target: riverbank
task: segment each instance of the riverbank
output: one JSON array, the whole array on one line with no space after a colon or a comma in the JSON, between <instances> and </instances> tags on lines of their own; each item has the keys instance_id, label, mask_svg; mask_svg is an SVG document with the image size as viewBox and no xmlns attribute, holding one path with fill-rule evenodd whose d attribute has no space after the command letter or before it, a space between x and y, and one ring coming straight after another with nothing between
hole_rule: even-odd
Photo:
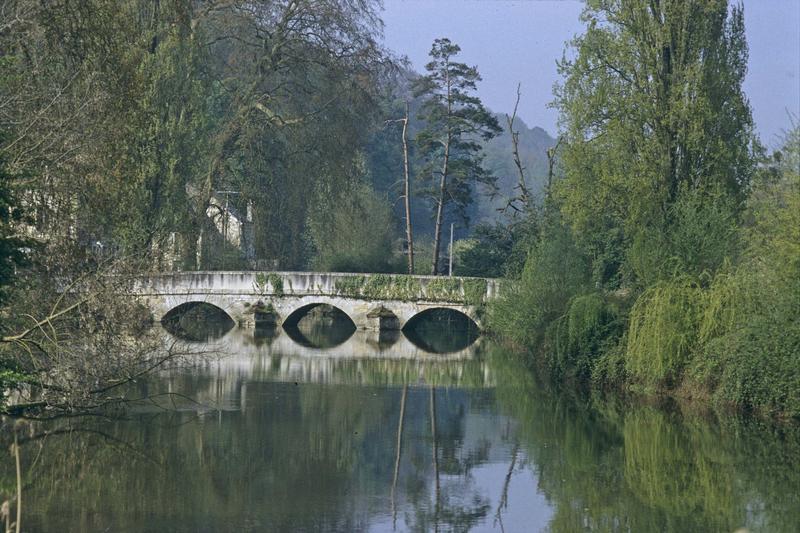
<instances>
[{"instance_id":1,"label":"riverbank","mask_svg":"<svg viewBox=\"0 0 800 533\"><path fill-rule=\"evenodd\" d=\"M727 275L706 287L680 281L675 284L665 283L634 297L630 295L591 293L572 297L564 306L563 314L544 322L544 327L534 330L523 330L520 323L533 318L524 307L510 302L524 298L518 285L498 303L489 307L488 316L493 336L526 363L532 371L558 384L579 387L647 400L666 398L702 409L751 413L777 420L799 422L800 418L800 329L793 317L800 298L797 279L784 279L786 283L780 287L765 282L764 276L753 276L762 282L758 293L771 292L769 297L755 298L749 293L754 287L742 287L739 292L727 292L725 301L719 302L719 295L736 277ZM718 323L721 315L726 322Z\"/></svg>"}]
</instances>

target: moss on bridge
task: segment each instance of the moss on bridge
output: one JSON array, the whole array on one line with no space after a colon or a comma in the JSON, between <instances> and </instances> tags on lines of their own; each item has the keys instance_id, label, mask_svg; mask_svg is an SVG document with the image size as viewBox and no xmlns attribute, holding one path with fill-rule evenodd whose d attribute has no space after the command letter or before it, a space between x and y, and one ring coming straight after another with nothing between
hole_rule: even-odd
<instances>
[{"instance_id":1,"label":"moss on bridge","mask_svg":"<svg viewBox=\"0 0 800 533\"><path fill-rule=\"evenodd\" d=\"M339 295L357 298L374 299L384 299L406 301L412 301L423 299L434 301L451 301L463 302L468 305L481 306L485 301L488 284L485 279L464 279L443 277L432 279L423 284L419 278L406 275L372 274L352 276L336 280L335 285L336 290Z\"/></svg>"},{"instance_id":2,"label":"moss on bridge","mask_svg":"<svg viewBox=\"0 0 800 533\"><path fill-rule=\"evenodd\" d=\"M356 274L343 276L334 281L335 292L340 296L362 299L379 300L416 301L420 300L461 303L480 308L486 301L488 281L480 278L458 278L444 277L428 278L399 274ZM281 274L274 272L257 272L255 276L254 287L259 294L281 296L285 294L284 281L289 283L289 293L293 293L290 279L284 280Z\"/></svg>"},{"instance_id":3,"label":"moss on bridge","mask_svg":"<svg viewBox=\"0 0 800 533\"><path fill-rule=\"evenodd\" d=\"M255 274L255 281L258 291L263 294L267 294L271 287L271 293L277 296L281 296L284 294L283 287L283 280L280 274L272 272L267 273L263 272L259 272Z\"/></svg>"}]
</instances>

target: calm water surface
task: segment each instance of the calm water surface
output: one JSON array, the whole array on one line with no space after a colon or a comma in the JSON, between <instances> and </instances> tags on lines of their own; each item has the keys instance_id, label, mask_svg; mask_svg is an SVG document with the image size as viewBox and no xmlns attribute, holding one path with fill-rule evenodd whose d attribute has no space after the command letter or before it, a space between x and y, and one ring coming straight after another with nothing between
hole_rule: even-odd
<instances>
[{"instance_id":1,"label":"calm water surface","mask_svg":"<svg viewBox=\"0 0 800 533\"><path fill-rule=\"evenodd\" d=\"M130 397L148 397L123 418L70 419L49 423L48 430L66 430L22 448L25 472L23 531L207 532L226 531L706 531L800 531L800 433L796 427L669 408L614 402L546 388L510 355L482 338L468 347L465 334L446 330L422 343L409 341L404 334L342 334L335 323L292 332L231 330L221 338L188 345L204 353L135 387ZM445 346L446 354L427 353L431 346ZM13 463L3 459L6 481Z\"/></svg>"}]
</instances>

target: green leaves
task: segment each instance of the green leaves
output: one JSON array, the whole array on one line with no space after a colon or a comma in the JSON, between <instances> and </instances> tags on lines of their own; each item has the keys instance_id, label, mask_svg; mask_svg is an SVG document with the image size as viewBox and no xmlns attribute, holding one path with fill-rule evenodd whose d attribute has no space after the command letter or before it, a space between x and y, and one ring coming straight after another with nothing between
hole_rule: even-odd
<instances>
[{"instance_id":1,"label":"green leaves","mask_svg":"<svg viewBox=\"0 0 800 533\"><path fill-rule=\"evenodd\" d=\"M466 207L471 203L475 185L480 183L493 189L496 178L484 168L479 139L488 140L497 135L501 130L496 118L484 108L479 98L471 94L476 88L476 83L481 79L476 68L452 60L461 49L448 39L436 39L433 44L430 54L432 61L426 65L427 74L414 82L414 95L424 99L417 118L425 122L425 127L417 134L416 141L424 164L418 175L429 181L430 185L424 192L432 201L436 216L432 273L438 274L441 231L447 207L452 206L461 217L466 220Z\"/></svg>"},{"instance_id":2,"label":"green leaves","mask_svg":"<svg viewBox=\"0 0 800 533\"><path fill-rule=\"evenodd\" d=\"M743 32L743 13L740 7L729 8L725 0L704 3L679 1L651 4L633 1L589 3L583 15L588 24L587 32L572 42L576 58L562 61L559 66L565 79L556 92L556 105L560 109L567 142L563 155L566 178L558 189L571 225L583 242L597 231L621 231L628 247L646 226L649 239L673 247L663 251L668 259L676 255L695 263L681 265L696 271L722 259L688 258L683 241L671 230L687 209L672 207L690 195L703 210L718 211L732 207L731 216L736 217L736 206L745 196L754 171L755 141L750 110L741 88L748 54ZM592 253L605 256L609 253L602 245ZM716 249L723 257L729 251ZM638 259L627 253L629 262ZM629 263L630 272L639 272Z\"/></svg>"}]
</instances>

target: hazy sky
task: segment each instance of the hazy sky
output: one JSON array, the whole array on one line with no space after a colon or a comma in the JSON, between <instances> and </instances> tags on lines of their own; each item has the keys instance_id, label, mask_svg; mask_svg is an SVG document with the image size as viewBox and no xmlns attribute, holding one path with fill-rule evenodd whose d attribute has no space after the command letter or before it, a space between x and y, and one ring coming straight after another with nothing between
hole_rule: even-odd
<instances>
[{"instance_id":1,"label":"hazy sky","mask_svg":"<svg viewBox=\"0 0 800 533\"><path fill-rule=\"evenodd\" d=\"M478 66L484 81L479 85L479 94L486 105L496 111L510 112L513 108L517 83L523 84L519 115L530 126L541 126L553 135L556 130L557 112L546 105L552 100L552 86L558 79L555 62L562 56L565 41L582 32L579 16L583 3L576 0L384 0L385 43L388 47L409 58L416 70L423 71L433 39L446 36L460 45L462 61ZM776 147L779 133L790 126L789 114L800 116L800 0L745 0L745 24L750 53L749 69L744 88L752 104L756 125L763 141L770 147Z\"/></svg>"}]
</instances>

